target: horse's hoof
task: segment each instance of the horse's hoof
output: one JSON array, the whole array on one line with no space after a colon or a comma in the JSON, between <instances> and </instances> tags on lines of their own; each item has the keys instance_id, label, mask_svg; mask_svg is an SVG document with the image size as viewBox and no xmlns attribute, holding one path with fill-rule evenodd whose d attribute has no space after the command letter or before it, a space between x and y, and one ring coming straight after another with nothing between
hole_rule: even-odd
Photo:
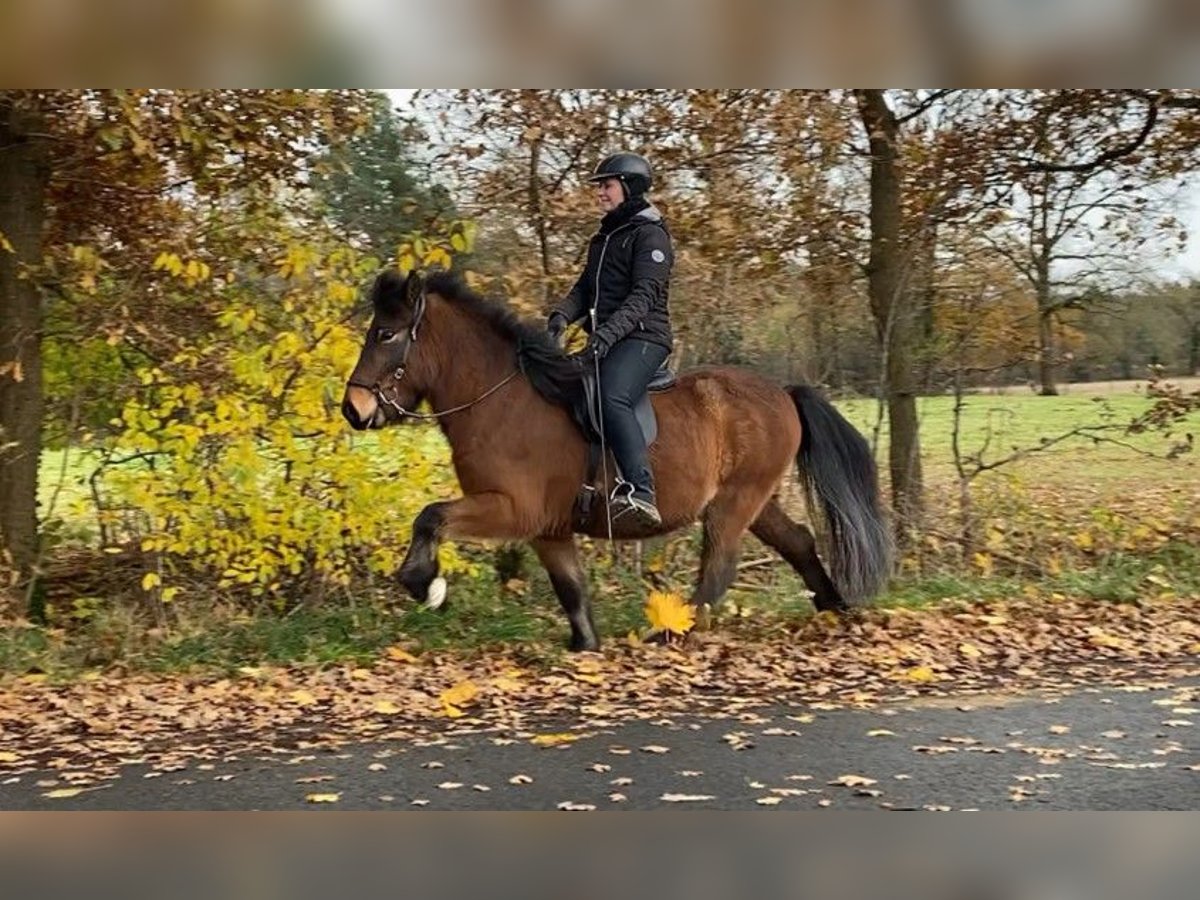
<instances>
[{"instance_id":1,"label":"horse's hoof","mask_svg":"<svg viewBox=\"0 0 1200 900\"><path fill-rule=\"evenodd\" d=\"M432 610L438 609L445 601L448 587L445 578L438 576L431 581L428 587L424 604L425 608Z\"/></svg>"}]
</instances>

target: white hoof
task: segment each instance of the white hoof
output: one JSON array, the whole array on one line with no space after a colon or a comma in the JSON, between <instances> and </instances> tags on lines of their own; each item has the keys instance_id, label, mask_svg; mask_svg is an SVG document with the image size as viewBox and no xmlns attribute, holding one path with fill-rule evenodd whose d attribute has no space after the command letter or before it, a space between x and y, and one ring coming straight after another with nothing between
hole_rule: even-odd
<instances>
[{"instance_id":1,"label":"white hoof","mask_svg":"<svg viewBox=\"0 0 1200 900\"><path fill-rule=\"evenodd\" d=\"M425 608L432 610L436 610L444 603L447 593L447 583L445 578L438 576L432 580L427 590L427 594L425 602Z\"/></svg>"}]
</instances>

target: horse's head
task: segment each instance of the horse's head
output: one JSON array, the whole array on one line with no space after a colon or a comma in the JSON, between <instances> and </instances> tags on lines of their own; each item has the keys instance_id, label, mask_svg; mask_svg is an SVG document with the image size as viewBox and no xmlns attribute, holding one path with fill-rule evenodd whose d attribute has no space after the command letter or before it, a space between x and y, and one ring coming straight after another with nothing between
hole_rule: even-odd
<instances>
[{"instance_id":1,"label":"horse's head","mask_svg":"<svg viewBox=\"0 0 1200 900\"><path fill-rule=\"evenodd\" d=\"M414 270L405 278L393 270L386 270L377 277L371 295L374 313L359 359L348 381L342 406L343 415L354 429L378 428L403 418L407 412L416 408L423 398L422 390L412 371L414 360L411 355L418 338L426 308L423 280Z\"/></svg>"}]
</instances>

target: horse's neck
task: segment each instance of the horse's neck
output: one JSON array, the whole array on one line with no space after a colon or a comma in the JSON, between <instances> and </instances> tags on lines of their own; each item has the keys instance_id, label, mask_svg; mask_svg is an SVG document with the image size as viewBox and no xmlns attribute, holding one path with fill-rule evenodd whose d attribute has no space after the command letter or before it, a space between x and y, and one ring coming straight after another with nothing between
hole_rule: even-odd
<instances>
[{"instance_id":1,"label":"horse's neck","mask_svg":"<svg viewBox=\"0 0 1200 900\"><path fill-rule=\"evenodd\" d=\"M464 310L446 309L432 330L438 345L434 355L437 360L437 371L433 373L427 395L435 412L471 403L512 373L516 367L516 349L486 323L479 320Z\"/></svg>"}]
</instances>

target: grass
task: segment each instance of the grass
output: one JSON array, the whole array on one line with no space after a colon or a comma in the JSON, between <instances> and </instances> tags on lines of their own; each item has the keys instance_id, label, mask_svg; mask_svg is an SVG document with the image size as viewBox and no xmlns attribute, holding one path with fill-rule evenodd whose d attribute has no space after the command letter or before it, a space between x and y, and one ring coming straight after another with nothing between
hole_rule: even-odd
<instances>
[{"instance_id":1,"label":"grass","mask_svg":"<svg viewBox=\"0 0 1200 900\"><path fill-rule=\"evenodd\" d=\"M1128 387L1120 392L1105 395L1073 394L1047 398L1029 393L977 394L966 397L960 432L960 449L965 454L975 453L987 445L985 460L993 460L1023 448L1036 448L1044 438L1053 438L1075 428L1110 423L1125 425L1149 407L1151 402ZM1016 462L1026 479L1043 479L1066 485L1083 480L1089 483L1124 483L1143 478L1178 478L1181 469L1195 477L1196 462L1185 457L1174 460L1149 459L1143 453L1164 451L1168 443L1157 434L1125 435L1115 433L1111 436L1127 443L1128 447L1096 443L1082 435ZM921 425L922 462L928 474L936 479L953 477L953 397L918 397L918 414ZM873 400L855 399L838 403L848 419L870 437L877 417L877 406ZM888 431L885 422L881 434L880 460L885 458ZM1200 428L1200 414L1193 414L1185 431Z\"/></svg>"},{"instance_id":2,"label":"grass","mask_svg":"<svg viewBox=\"0 0 1200 900\"><path fill-rule=\"evenodd\" d=\"M448 607L433 613L391 593L300 607L287 613L263 611L253 615L218 607L180 610L178 623L165 631L148 629L145 621L124 606L101 607L84 620L53 627L22 626L0 629L0 671L17 675L39 671L56 680L69 680L87 671L114 667L158 673L203 672L230 673L243 666L284 665L371 664L390 646L399 644L414 652L449 650L467 655L503 652L530 666L563 659L569 630L544 574L539 569L516 591L507 590L491 575L453 580ZM1026 595L1084 597L1122 603L1153 595L1200 596L1200 547L1173 541L1149 554L1114 553L1090 568L1066 570L1057 575L1034 579L1000 575L984 578L945 571L895 582L877 601L879 608L930 608L948 600L995 601ZM761 590L732 590L720 611L720 626L751 638L790 628L814 612L800 581L789 569L772 568ZM603 641L613 642L647 627L641 610L647 587L631 572L609 570L592 574L595 617Z\"/></svg>"},{"instance_id":3,"label":"grass","mask_svg":"<svg viewBox=\"0 0 1200 900\"><path fill-rule=\"evenodd\" d=\"M280 612L263 610L250 614L213 599L175 608L169 629L153 629L136 602L103 595L58 615L49 628L19 624L0 628L0 673L44 672L64 679L88 670L116 666L157 672L230 671L245 665L368 662L397 642L417 651L448 649L464 653L485 653L498 647L533 661L560 657L569 631L544 573L533 561L512 588L506 587L487 563L478 579L454 578L447 611L431 613L400 598L398 591L368 593ZM1200 550L1178 538L1145 553L1111 551L1073 558L1058 575L1033 578L1000 571L986 578L954 565L896 581L879 601L884 606L925 607L950 599L999 600L1031 590L1123 602L1162 592L1164 582L1176 595L1200 595ZM1100 492L1115 513L1131 518L1153 486L1196 483L1196 462L1186 457L1172 461L1150 460L1133 449L1077 441L1020 461L1005 469L1026 483L1047 486L1058 496L1054 517L1085 516ZM964 444L973 449L990 433L995 452L1036 445L1041 438L1101 420L1101 403L1082 393L1048 399L1018 391L1004 395L976 395L968 398L963 430ZM727 626L753 634L792 623L812 613L806 590L791 570L784 566L754 572L755 585L735 585L721 614ZM94 514L87 482L97 458L76 452L46 452L42 493L44 512L56 491L54 513L60 538L94 543ZM589 554L597 624L608 642L645 627L642 607L648 587L633 573L609 566L607 551ZM920 398L923 455L931 494L951 484L950 433L952 397ZM1128 421L1148 406L1145 398L1128 390L1103 398L1115 421ZM839 405L857 426L870 435L876 408L871 401L852 400ZM683 569L692 563L697 543L693 533L682 540ZM1015 528L1045 528L1058 521L1052 517L1013 523ZM446 453L440 434L428 432L429 455ZM1134 448L1150 450L1157 438L1142 435L1130 441ZM680 574L670 586L687 594L691 579ZM491 563L486 552L476 558Z\"/></svg>"}]
</instances>

